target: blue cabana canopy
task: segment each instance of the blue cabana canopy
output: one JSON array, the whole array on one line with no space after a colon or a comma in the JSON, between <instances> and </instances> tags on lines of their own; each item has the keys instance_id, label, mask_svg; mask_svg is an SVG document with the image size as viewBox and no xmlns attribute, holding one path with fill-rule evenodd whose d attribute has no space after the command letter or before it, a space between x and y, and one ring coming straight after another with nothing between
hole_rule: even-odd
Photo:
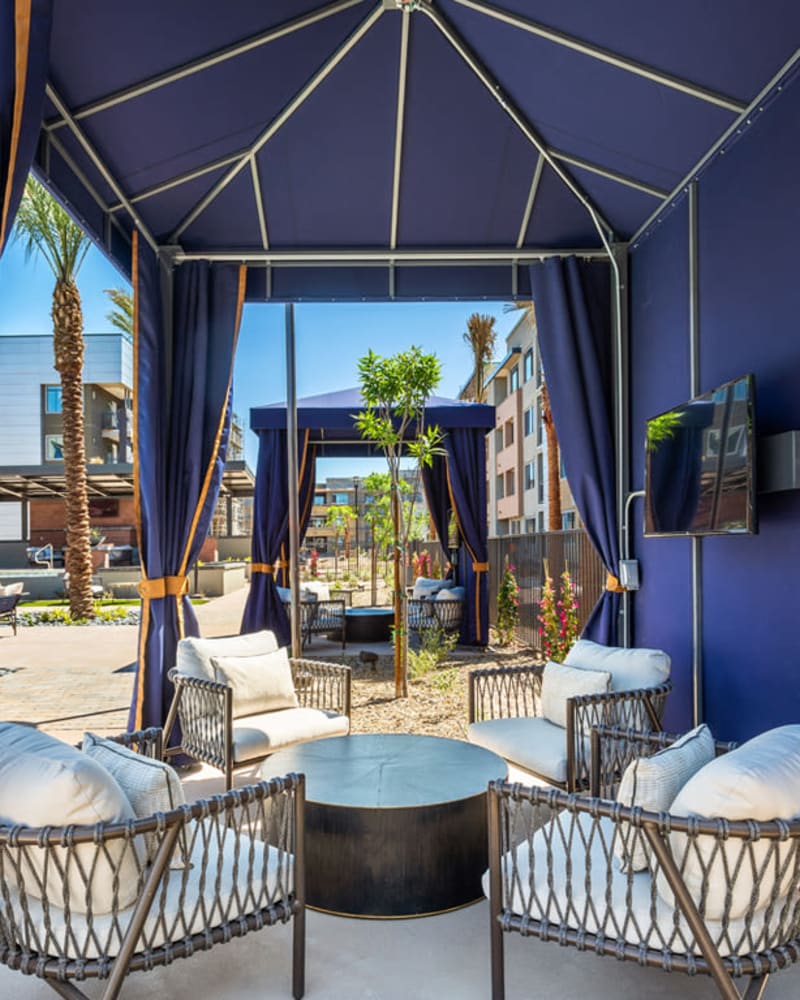
<instances>
[{"instance_id":1,"label":"blue cabana canopy","mask_svg":"<svg viewBox=\"0 0 800 1000\"><path fill-rule=\"evenodd\" d=\"M424 475L424 487L442 545L447 548L446 529L451 509L455 514L461 536L456 578L466 589L466 609L460 637L462 642L484 646L488 640L488 607L485 436L495 423L494 406L430 396L425 405L425 425L438 425L443 435L443 454L434 457L434 468ZM289 622L273 588L280 579L285 583L286 554L288 539L288 491L276 472L285 465L289 410L285 402L250 409L250 426L259 436L259 454L254 511L252 563L255 571L242 627L249 632L270 627L288 642ZM359 388L353 388L300 399L296 408L300 457L298 480L301 536L308 522L314 486L313 468L317 456L353 457L376 454L374 443L363 440L355 426L355 417L365 407Z\"/></svg>"},{"instance_id":2,"label":"blue cabana canopy","mask_svg":"<svg viewBox=\"0 0 800 1000\"><path fill-rule=\"evenodd\" d=\"M151 617L155 632L142 646L137 721L162 722L163 675L178 637L194 627L184 614L185 566L216 495L229 401L224 383L243 301L535 298L548 382L570 482L577 483L584 520L609 569L609 592L596 619L597 635L611 637L621 619L623 640L670 649L677 683L669 725L704 717L703 692L726 735L754 732L749 706L758 703L758 722L796 718L800 704L791 669L797 640L791 614L775 628L770 593L777 572L798 585L797 496L761 500L761 536L751 545L632 541L647 581L635 599L619 592L615 565L626 553L625 512L642 481L642 430L646 417L750 369L758 380L760 428L771 433L800 427L796 340L797 175L800 170L800 4L786 0L607 0L277 0L220 5L216 0L140 0L135 5L92 0L0 0L0 251L7 240L26 171L32 167L137 288L135 360L141 398L159 400L164 414L136 415L137 493L154 569L146 600L176 605ZM174 358L189 357L198 336L204 343L191 384L174 371ZM764 683L745 684L764 649L771 650ZM180 450L180 468L205 469L205 476L179 478L171 452ZM746 637L730 628L732 621L751 622ZM768 700L776 685L793 696ZM165 514L161 498L181 497Z\"/></svg>"}]
</instances>

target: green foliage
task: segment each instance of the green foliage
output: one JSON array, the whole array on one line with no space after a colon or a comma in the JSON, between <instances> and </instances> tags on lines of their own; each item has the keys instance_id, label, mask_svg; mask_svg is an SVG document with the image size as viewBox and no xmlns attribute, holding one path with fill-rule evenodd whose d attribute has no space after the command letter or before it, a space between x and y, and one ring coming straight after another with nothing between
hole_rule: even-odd
<instances>
[{"instance_id":1,"label":"green foliage","mask_svg":"<svg viewBox=\"0 0 800 1000\"><path fill-rule=\"evenodd\" d=\"M114 308L106 314L106 318L113 327L129 335L133 335L134 319L133 299L131 294L124 289L115 288L111 289L104 289L104 293L108 296Z\"/></svg>"},{"instance_id":2,"label":"green foliage","mask_svg":"<svg viewBox=\"0 0 800 1000\"><path fill-rule=\"evenodd\" d=\"M560 594L557 598L552 578L547 572L541 601L539 603L539 633L542 638L542 649L545 659L563 662L567 654L578 637L577 601L575 595L575 586L572 582L569 572L566 568L561 575Z\"/></svg>"},{"instance_id":3,"label":"green foliage","mask_svg":"<svg viewBox=\"0 0 800 1000\"><path fill-rule=\"evenodd\" d=\"M57 203L40 183L31 176L26 180L25 191L15 220L14 238L22 241L26 259L38 251L45 259L57 281L75 281L91 243L84 232L64 209Z\"/></svg>"},{"instance_id":4,"label":"green foliage","mask_svg":"<svg viewBox=\"0 0 800 1000\"><path fill-rule=\"evenodd\" d=\"M647 450L651 452L656 451L659 445L673 437L682 420L682 414L678 412L668 412L647 422Z\"/></svg>"},{"instance_id":5,"label":"green foliage","mask_svg":"<svg viewBox=\"0 0 800 1000\"><path fill-rule=\"evenodd\" d=\"M412 679L417 680L439 667L441 663L449 657L457 643L457 635L448 633L439 626L435 625L422 631L420 638L420 649L416 651L409 648L409 672Z\"/></svg>"},{"instance_id":6,"label":"green foliage","mask_svg":"<svg viewBox=\"0 0 800 1000\"><path fill-rule=\"evenodd\" d=\"M442 693L448 693L454 689L459 679L459 672L457 667L451 667L436 672L431 678L431 682L436 689Z\"/></svg>"},{"instance_id":7,"label":"green foliage","mask_svg":"<svg viewBox=\"0 0 800 1000\"><path fill-rule=\"evenodd\" d=\"M514 574L514 565L508 564L503 575L498 592L497 601L497 619L495 628L499 644L503 646L509 645L514 641L520 618L519 613L519 587Z\"/></svg>"}]
</instances>

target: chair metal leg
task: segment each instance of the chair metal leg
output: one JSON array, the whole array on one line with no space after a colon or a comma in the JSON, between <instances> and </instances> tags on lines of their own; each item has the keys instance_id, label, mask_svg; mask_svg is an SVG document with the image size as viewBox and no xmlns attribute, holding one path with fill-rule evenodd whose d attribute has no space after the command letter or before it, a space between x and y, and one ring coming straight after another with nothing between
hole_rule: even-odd
<instances>
[{"instance_id":1,"label":"chair metal leg","mask_svg":"<svg viewBox=\"0 0 800 1000\"><path fill-rule=\"evenodd\" d=\"M762 1000L766 990L767 982L769 978L769 972L764 975L752 978L744 995L743 1000Z\"/></svg>"},{"instance_id":2,"label":"chair metal leg","mask_svg":"<svg viewBox=\"0 0 800 1000\"><path fill-rule=\"evenodd\" d=\"M502 856L501 833L501 799L490 785L487 795L490 897L491 991L492 1000L505 1000L504 969L504 949L503 932L499 919L502 907L502 876L501 872Z\"/></svg>"},{"instance_id":3,"label":"chair metal leg","mask_svg":"<svg viewBox=\"0 0 800 1000\"><path fill-rule=\"evenodd\" d=\"M294 853L295 911L293 919L293 1000L301 1000L305 991L305 950L306 928L306 891L305 868L305 778L300 774L294 800L295 838Z\"/></svg>"},{"instance_id":4,"label":"chair metal leg","mask_svg":"<svg viewBox=\"0 0 800 1000\"><path fill-rule=\"evenodd\" d=\"M46 979L45 981L49 987L65 1000L89 1000L86 994L81 991L71 983L50 979Z\"/></svg>"}]
</instances>

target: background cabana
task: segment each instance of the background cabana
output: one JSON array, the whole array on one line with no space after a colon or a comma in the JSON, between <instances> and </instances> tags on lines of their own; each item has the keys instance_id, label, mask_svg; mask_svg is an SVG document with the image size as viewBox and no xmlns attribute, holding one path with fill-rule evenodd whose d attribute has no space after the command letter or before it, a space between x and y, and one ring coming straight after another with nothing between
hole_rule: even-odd
<instances>
[{"instance_id":1,"label":"background cabana","mask_svg":"<svg viewBox=\"0 0 800 1000\"><path fill-rule=\"evenodd\" d=\"M748 3L642 0L556 4L542 0L284 0L221 6L214 0L109 4L103 0L0 0L0 249L7 236L30 163L122 271L136 280L138 400L136 441L146 617L132 722L159 723L169 698L165 678L179 634L193 627L185 595L185 568L216 492L227 399L219 374L229 373L239 305L247 301L459 298L536 299L547 374L570 482L612 577L593 633L670 651L675 687L665 719L671 728L705 716L722 738L739 738L800 716L793 596L800 582L800 493L791 490L759 497L760 535L738 538L643 540L633 506L632 552L641 560L642 589L634 596L617 592L615 578L629 496L642 486L645 418L746 371L756 373L760 435L800 428L797 244L800 162L800 4L777 0ZM176 368L182 357L194 364L192 386ZM287 463L296 462L296 435L289 433Z\"/></svg>"},{"instance_id":2,"label":"background cabana","mask_svg":"<svg viewBox=\"0 0 800 1000\"><path fill-rule=\"evenodd\" d=\"M461 537L455 579L466 588L465 612L459 641L478 646L488 643L488 605L485 436L494 425L494 406L430 396L425 405L425 425L436 425L442 430L444 455L436 455L432 468L423 470L423 481L428 504L442 547L447 551L450 512L454 510ZM275 590L277 582L288 583L290 489L286 478L288 410L285 403L251 408L250 425L260 438L254 509L251 587L241 630L274 629L287 644L291 633L287 613ZM356 388L300 399L296 406L299 452L298 487L299 530L298 545L302 543L311 510L315 483L314 470L316 457L362 457L381 453L372 442L362 440L353 419L364 408L360 390Z\"/></svg>"}]
</instances>

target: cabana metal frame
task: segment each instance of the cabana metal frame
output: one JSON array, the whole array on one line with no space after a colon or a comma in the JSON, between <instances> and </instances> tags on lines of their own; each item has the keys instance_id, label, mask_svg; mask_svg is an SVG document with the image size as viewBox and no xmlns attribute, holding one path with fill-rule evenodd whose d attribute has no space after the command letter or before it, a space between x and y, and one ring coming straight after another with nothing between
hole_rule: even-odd
<instances>
[{"instance_id":1,"label":"cabana metal frame","mask_svg":"<svg viewBox=\"0 0 800 1000\"><path fill-rule=\"evenodd\" d=\"M603 451L612 448L614 475L588 519L610 571L609 595L596 626L606 634L619 613L623 641L632 639L630 596L615 583L616 559L628 553L628 507L632 458L628 258L688 202L690 391L699 389L699 183L790 89L800 62L800 11L774 0L758 5L724 5L718 16L699 17L691 0L678 0L665 20L662 5L620 1L599 17L594 3L554 6L534 0L306 0L237 7L220 19L213 0L164 6L153 1L110 9L99 0L0 0L0 252L7 239L30 164L124 272L148 286L138 296L138 360L152 401L172 401L162 443L136 490L157 511L175 464L165 443L183 433L179 414L188 404L172 367L192 329L178 330L180 294L195 297L227 268L248 268L226 279L226 334L211 352L231 349L243 301L534 297L558 331L544 353L553 359L578 310L594 300L585 273L608 262L606 329L589 324L602 348L595 388L603 397ZM180 463L208 473L180 502L188 533L161 522L153 562L150 601L172 603L163 652L142 649L162 677L170 665L170 647L192 618L183 597L184 564L216 491L228 393L212 379L214 403ZM700 544L692 544L692 658L693 715L703 716L702 565ZM289 479L296 479L293 321L288 305ZM594 449L586 440L565 448L568 470ZM164 705L155 706L134 723L158 722ZM297 510L290 517L290 543L297 542Z\"/></svg>"}]
</instances>

